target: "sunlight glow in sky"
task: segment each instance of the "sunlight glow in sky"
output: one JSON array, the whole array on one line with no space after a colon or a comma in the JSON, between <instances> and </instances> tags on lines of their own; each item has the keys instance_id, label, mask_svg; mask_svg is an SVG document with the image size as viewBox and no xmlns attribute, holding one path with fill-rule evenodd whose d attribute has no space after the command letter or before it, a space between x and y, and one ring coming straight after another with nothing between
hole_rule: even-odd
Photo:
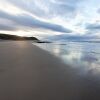
<instances>
[{"instance_id":1,"label":"sunlight glow in sky","mask_svg":"<svg viewBox=\"0 0 100 100\"><path fill-rule=\"evenodd\" d=\"M14 34L19 35L43 37L56 35L63 34L83 35L91 35L100 36L100 1L98 0L0 0L0 33Z\"/></svg>"}]
</instances>

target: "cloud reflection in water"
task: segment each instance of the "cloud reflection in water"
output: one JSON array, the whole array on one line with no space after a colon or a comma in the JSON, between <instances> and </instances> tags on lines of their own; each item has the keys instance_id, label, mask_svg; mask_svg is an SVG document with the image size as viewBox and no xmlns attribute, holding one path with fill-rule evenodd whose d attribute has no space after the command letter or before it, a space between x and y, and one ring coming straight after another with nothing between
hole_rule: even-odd
<instances>
[{"instance_id":1,"label":"cloud reflection in water","mask_svg":"<svg viewBox=\"0 0 100 100\"><path fill-rule=\"evenodd\" d=\"M59 57L66 63L70 65L74 68L78 68L83 74L90 73L97 73L99 72L100 74L100 44L98 43L86 43L80 42L82 43L76 42L69 42L64 45L57 44L53 43L54 44L50 43L52 44L38 44L39 46L40 47L52 53L58 57Z\"/></svg>"}]
</instances>

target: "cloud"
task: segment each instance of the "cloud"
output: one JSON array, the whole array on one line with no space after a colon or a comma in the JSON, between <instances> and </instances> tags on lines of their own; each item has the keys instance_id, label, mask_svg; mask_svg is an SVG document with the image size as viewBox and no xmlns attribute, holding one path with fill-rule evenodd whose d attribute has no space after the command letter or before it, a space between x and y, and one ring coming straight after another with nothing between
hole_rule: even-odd
<instances>
[{"instance_id":1,"label":"cloud","mask_svg":"<svg viewBox=\"0 0 100 100\"><path fill-rule=\"evenodd\" d=\"M90 35L91 35L95 36L100 37L100 23L99 22L95 22L97 23L89 24L86 26L87 33L85 34Z\"/></svg>"},{"instance_id":2,"label":"cloud","mask_svg":"<svg viewBox=\"0 0 100 100\"><path fill-rule=\"evenodd\" d=\"M6 19L12 21L12 24L11 22L7 23L11 26L10 27L12 26L18 30L25 32L27 31L34 34L35 32L35 31L44 33L51 34L51 32L55 34L61 34L65 33L65 34L70 32L77 35L80 34L86 34L99 32L99 26L97 30L97 26L89 26L89 24L87 25L86 23L93 23L100 20L100 13L99 15L100 9L100 3L98 3L98 0L0 0L0 18ZM73 31L73 32L71 31L72 29ZM5 6L6 8L3 7ZM92 14L91 12L92 10ZM90 28L91 27L93 28ZM58 33L59 32L61 33Z\"/></svg>"},{"instance_id":3,"label":"cloud","mask_svg":"<svg viewBox=\"0 0 100 100\"><path fill-rule=\"evenodd\" d=\"M86 29L91 30L99 30L100 32L100 23L93 23L95 24L91 24L87 25Z\"/></svg>"},{"instance_id":4,"label":"cloud","mask_svg":"<svg viewBox=\"0 0 100 100\"><path fill-rule=\"evenodd\" d=\"M48 40L55 41L63 41L61 42L68 41L99 41L100 43L100 38L95 36L87 35L70 35L66 34L63 34L59 35L51 36L47 37Z\"/></svg>"},{"instance_id":5,"label":"cloud","mask_svg":"<svg viewBox=\"0 0 100 100\"><path fill-rule=\"evenodd\" d=\"M17 29L15 27L11 26L4 25L0 24L0 30L3 31L16 31Z\"/></svg>"},{"instance_id":6,"label":"cloud","mask_svg":"<svg viewBox=\"0 0 100 100\"><path fill-rule=\"evenodd\" d=\"M100 7L97 11L100 15Z\"/></svg>"},{"instance_id":7,"label":"cloud","mask_svg":"<svg viewBox=\"0 0 100 100\"><path fill-rule=\"evenodd\" d=\"M16 28L19 28L24 27L25 29L25 27L33 29L39 28L42 29L54 31L58 32L69 33L72 31L68 29L67 29L60 25L54 24L53 24L39 20L29 15L25 14L16 15L12 15L2 11L0 11L0 18L2 18L10 20L13 22L13 26L14 24ZM10 22L8 25L9 27Z\"/></svg>"},{"instance_id":8,"label":"cloud","mask_svg":"<svg viewBox=\"0 0 100 100\"><path fill-rule=\"evenodd\" d=\"M64 17L68 17L68 16L72 17L74 14L74 17L78 9L78 6L81 4L79 3L85 0L80 0L82 1L78 0L26 0L28 1L22 0L9 0L9 4L10 3L19 8L23 10L39 17L46 18L52 18L56 16Z\"/></svg>"}]
</instances>

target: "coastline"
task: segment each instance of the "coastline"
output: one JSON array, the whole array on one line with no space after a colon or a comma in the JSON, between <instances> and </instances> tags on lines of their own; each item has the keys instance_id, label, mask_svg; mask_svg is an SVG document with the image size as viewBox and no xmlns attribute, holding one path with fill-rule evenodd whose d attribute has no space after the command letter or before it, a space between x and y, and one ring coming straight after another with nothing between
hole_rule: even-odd
<instances>
[{"instance_id":1,"label":"coastline","mask_svg":"<svg viewBox=\"0 0 100 100\"><path fill-rule=\"evenodd\" d=\"M100 88L99 84L96 83L96 80L91 80L95 78L93 77L88 76L86 77L80 76L78 75L76 70L72 69L61 61L60 59L37 47L38 46L33 45L31 41L10 41L8 42L0 42L0 99L3 100L50 100L96 100L100 100L99 91L100 93Z\"/></svg>"}]
</instances>

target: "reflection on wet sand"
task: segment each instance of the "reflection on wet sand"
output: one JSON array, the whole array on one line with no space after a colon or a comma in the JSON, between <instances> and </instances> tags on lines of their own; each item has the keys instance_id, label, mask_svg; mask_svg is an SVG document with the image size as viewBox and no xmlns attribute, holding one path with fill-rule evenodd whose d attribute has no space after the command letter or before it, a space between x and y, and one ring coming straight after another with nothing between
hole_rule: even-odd
<instances>
[{"instance_id":1,"label":"reflection on wet sand","mask_svg":"<svg viewBox=\"0 0 100 100\"><path fill-rule=\"evenodd\" d=\"M65 45L55 44L38 44L39 46L40 47L44 49L49 51L55 55L59 57L66 63L70 65L72 65L72 67L77 68L82 72L80 73L90 74L88 73L92 72L92 74L97 73L100 71L100 44L98 43L82 43L74 42L71 42L67 43Z\"/></svg>"},{"instance_id":2,"label":"reflection on wet sand","mask_svg":"<svg viewBox=\"0 0 100 100\"><path fill-rule=\"evenodd\" d=\"M65 64L58 58L41 49L34 45L29 41L28 42L24 41L10 41L8 42L4 42L0 43L0 100L100 100L100 74L99 70L100 58L99 54L95 54L90 52L95 52L99 53L99 46L91 49L84 49L86 45L81 45L73 43L69 43L66 45L49 44L45 44L45 47L57 56L58 56L63 59L63 61L67 63L67 64ZM68 64L68 63L73 65L72 67L67 65ZM25 46L20 46L23 45Z\"/></svg>"}]
</instances>

